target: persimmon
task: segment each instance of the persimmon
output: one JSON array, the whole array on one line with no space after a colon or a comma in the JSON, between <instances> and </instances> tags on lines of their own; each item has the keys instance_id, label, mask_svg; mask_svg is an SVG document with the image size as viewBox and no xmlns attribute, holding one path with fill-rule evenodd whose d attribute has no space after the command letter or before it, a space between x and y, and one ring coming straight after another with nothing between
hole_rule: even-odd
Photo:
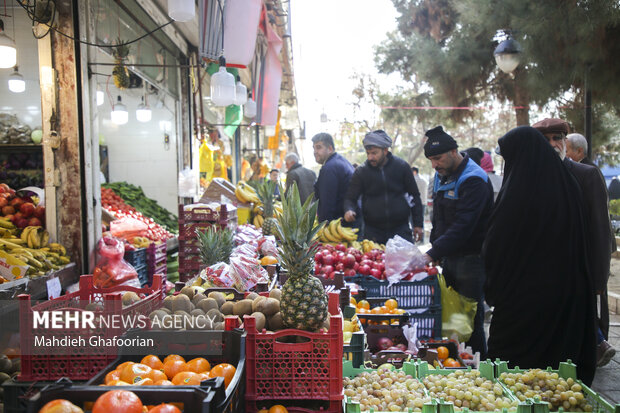
<instances>
[{"instance_id":1,"label":"persimmon","mask_svg":"<svg viewBox=\"0 0 620 413\"><path fill-rule=\"evenodd\" d=\"M212 368L210 371L211 378L216 377L223 377L225 380L225 385L228 386L232 380L236 372L236 368L232 365L227 363L220 363Z\"/></svg>"},{"instance_id":2,"label":"persimmon","mask_svg":"<svg viewBox=\"0 0 620 413\"><path fill-rule=\"evenodd\" d=\"M150 367L140 363L134 363L136 364L127 365L121 372L120 376L120 380L124 381L131 384L142 380L149 377L152 370Z\"/></svg>"},{"instance_id":3,"label":"persimmon","mask_svg":"<svg viewBox=\"0 0 620 413\"><path fill-rule=\"evenodd\" d=\"M190 371L197 373L203 373L209 371L211 367L209 361L204 358L200 357L199 358L195 358L187 362L187 369Z\"/></svg>"},{"instance_id":4,"label":"persimmon","mask_svg":"<svg viewBox=\"0 0 620 413\"><path fill-rule=\"evenodd\" d=\"M92 409L92 413L143 413L143 405L137 395L132 392L124 390L111 390L101 395L96 401Z\"/></svg>"},{"instance_id":5,"label":"persimmon","mask_svg":"<svg viewBox=\"0 0 620 413\"><path fill-rule=\"evenodd\" d=\"M187 364L182 360L176 360L172 359L164 362L164 372L169 379L171 379L177 374L184 371L187 371Z\"/></svg>"},{"instance_id":6,"label":"persimmon","mask_svg":"<svg viewBox=\"0 0 620 413\"><path fill-rule=\"evenodd\" d=\"M443 346L439 346L436 350L437 350L437 355L439 359L440 360L444 360L448 358L449 356L449 351L447 347Z\"/></svg>"},{"instance_id":7,"label":"persimmon","mask_svg":"<svg viewBox=\"0 0 620 413\"><path fill-rule=\"evenodd\" d=\"M157 356L153 355L147 355L142 359L140 363L148 366L152 368L152 369L163 370L163 367L164 363Z\"/></svg>"},{"instance_id":8,"label":"persimmon","mask_svg":"<svg viewBox=\"0 0 620 413\"><path fill-rule=\"evenodd\" d=\"M175 385L199 385L201 382L200 375L194 372L188 371L182 371L177 374L173 377L172 382Z\"/></svg>"},{"instance_id":9,"label":"persimmon","mask_svg":"<svg viewBox=\"0 0 620 413\"><path fill-rule=\"evenodd\" d=\"M44 405L42 409L39 410L39 413L83 413L83 410L69 401L64 399L57 399L49 402Z\"/></svg>"}]
</instances>

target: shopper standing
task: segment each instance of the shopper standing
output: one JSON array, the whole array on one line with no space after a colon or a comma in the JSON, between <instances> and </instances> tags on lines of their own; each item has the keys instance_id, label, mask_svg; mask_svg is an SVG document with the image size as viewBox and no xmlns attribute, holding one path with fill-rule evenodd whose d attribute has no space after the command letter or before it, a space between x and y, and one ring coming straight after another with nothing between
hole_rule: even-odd
<instances>
[{"instance_id":1,"label":"shopper standing","mask_svg":"<svg viewBox=\"0 0 620 413\"><path fill-rule=\"evenodd\" d=\"M424 146L425 155L430 161L436 172L433 183L434 191L432 225L430 240L432 247L426 253L427 262L440 262L446 282L462 295L476 300L478 304L474 324L473 332L467 344L475 351L479 351L483 359L486 355L486 342L484 330L484 299L483 286L485 278L484 266L480 253L493 203L493 191L487 174L468 156L459 154L457 142L439 126L426 132L427 140Z\"/></svg>"},{"instance_id":2,"label":"shopper standing","mask_svg":"<svg viewBox=\"0 0 620 413\"><path fill-rule=\"evenodd\" d=\"M297 183L301 202L304 203L308 197L312 195L314 191L314 185L316 181L316 176L315 172L302 166L299 162L299 156L295 153L290 153L285 156L285 164L287 168L287 176L286 180L285 197L288 192L290 187L292 187L293 183Z\"/></svg>"}]
</instances>

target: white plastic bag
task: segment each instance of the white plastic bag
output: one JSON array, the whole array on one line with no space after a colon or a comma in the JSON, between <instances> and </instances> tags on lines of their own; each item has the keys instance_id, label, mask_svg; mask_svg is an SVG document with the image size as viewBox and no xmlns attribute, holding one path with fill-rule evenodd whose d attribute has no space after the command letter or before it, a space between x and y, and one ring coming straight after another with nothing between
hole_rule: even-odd
<instances>
[{"instance_id":1,"label":"white plastic bag","mask_svg":"<svg viewBox=\"0 0 620 413\"><path fill-rule=\"evenodd\" d=\"M188 167L179 172L178 179L178 188L179 196L182 197L194 198L197 194L197 189L198 183L197 176L198 174L193 170Z\"/></svg>"},{"instance_id":2,"label":"white plastic bag","mask_svg":"<svg viewBox=\"0 0 620 413\"><path fill-rule=\"evenodd\" d=\"M422 268L425 264L424 255L415 245L401 237L397 235L389 240L386 245L385 262L386 275L390 286L402 280L410 272L418 268Z\"/></svg>"}]
</instances>

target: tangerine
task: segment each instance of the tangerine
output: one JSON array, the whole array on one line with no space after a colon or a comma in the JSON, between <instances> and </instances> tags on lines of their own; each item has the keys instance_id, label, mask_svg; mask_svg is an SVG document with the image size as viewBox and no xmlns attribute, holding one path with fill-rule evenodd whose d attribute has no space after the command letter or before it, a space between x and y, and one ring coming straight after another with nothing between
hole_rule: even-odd
<instances>
[{"instance_id":1,"label":"tangerine","mask_svg":"<svg viewBox=\"0 0 620 413\"><path fill-rule=\"evenodd\" d=\"M288 411L284 406L280 405L273 405L268 411L268 413L288 413Z\"/></svg>"},{"instance_id":2,"label":"tangerine","mask_svg":"<svg viewBox=\"0 0 620 413\"><path fill-rule=\"evenodd\" d=\"M443 346L439 346L436 350L437 350L437 355L439 359L439 360L443 360L447 359L449 355L449 351L447 347Z\"/></svg>"},{"instance_id":3,"label":"tangerine","mask_svg":"<svg viewBox=\"0 0 620 413\"><path fill-rule=\"evenodd\" d=\"M120 380L124 381L131 384L136 383L150 376L152 370L149 366L139 363L133 363L135 364L128 365L122 370L120 376Z\"/></svg>"},{"instance_id":4,"label":"tangerine","mask_svg":"<svg viewBox=\"0 0 620 413\"><path fill-rule=\"evenodd\" d=\"M4 350L4 354L10 359L12 359L20 357L20 354L19 349L9 347Z\"/></svg>"},{"instance_id":5,"label":"tangerine","mask_svg":"<svg viewBox=\"0 0 620 413\"><path fill-rule=\"evenodd\" d=\"M357 305L358 308L363 308L367 310L371 309L370 308L370 305L368 301L366 300L362 300L358 302Z\"/></svg>"},{"instance_id":6,"label":"tangerine","mask_svg":"<svg viewBox=\"0 0 620 413\"><path fill-rule=\"evenodd\" d=\"M184 371L187 371L187 364L182 360L176 360L172 359L164 362L164 372L168 378L168 379L172 379L177 374Z\"/></svg>"},{"instance_id":7,"label":"tangerine","mask_svg":"<svg viewBox=\"0 0 620 413\"><path fill-rule=\"evenodd\" d=\"M175 406L171 404L167 404L163 403L159 405L154 407L149 410L148 409L148 413L181 413L181 410Z\"/></svg>"},{"instance_id":8,"label":"tangerine","mask_svg":"<svg viewBox=\"0 0 620 413\"><path fill-rule=\"evenodd\" d=\"M203 373L209 371L211 367L209 361L204 358L200 357L199 358L195 358L187 362L187 366L188 370L197 373Z\"/></svg>"},{"instance_id":9,"label":"tangerine","mask_svg":"<svg viewBox=\"0 0 620 413\"><path fill-rule=\"evenodd\" d=\"M83 410L69 401L64 399L57 399L49 402L43 406L41 410L38 411L41 413L83 413Z\"/></svg>"},{"instance_id":10,"label":"tangerine","mask_svg":"<svg viewBox=\"0 0 620 413\"><path fill-rule=\"evenodd\" d=\"M236 372L236 368L232 365L227 363L220 363L212 368L210 372L211 378L216 377L224 377L225 381L225 385L228 386L232 380Z\"/></svg>"},{"instance_id":11,"label":"tangerine","mask_svg":"<svg viewBox=\"0 0 620 413\"><path fill-rule=\"evenodd\" d=\"M163 363L165 364L167 361L172 360L180 360L184 362L185 362L185 360L182 356L174 354L171 354L164 358Z\"/></svg>"},{"instance_id":12,"label":"tangerine","mask_svg":"<svg viewBox=\"0 0 620 413\"><path fill-rule=\"evenodd\" d=\"M126 366L130 365L135 364L135 362L129 361L122 363L116 367L116 370L118 370L122 371Z\"/></svg>"},{"instance_id":13,"label":"tangerine","mask_svg":"<svg viewBox=\"0 0 620 413\"><path fill-rule=\"evenodd\" d=\"M194 372L188 371L182 371L175 375L171 382L175 385L199 385L201 381L201 376Z\"/></svg>"},{"instance_id":14,"label":"tangerine","mask_svg":"<svg viewBox=\"0 0 620 413\"><path fill-rule=\"evenodd\" d=\"M150 378L147 377L132 384L137 385L154 385L154 381Z\"/></svg>"},{"instance_id":15,"label":"tangerine","mask_svg":"<svg viewBox=\"0 0 620 413\"><path fill-rule=\"evenodd\" d=\"M382 314L382 310L381 307L376 307L370 310L371 315L372 314Z\"/></svg>"},{"instance_id":16,"label":"tangerine","mask_svg":"<svg viewBox=\"0 0 620 413\"><path fill-rule=\"evenodd\" d=\"M96 401L92 409L92 413L109 413L113 412L134 413L143 413L143 405L137 395L132 392L124 390L111 390L101 395Z\"/></svg>"},{"instance_id":17,"label":"tangerine","mask_svg":"<svg viewBox=\"0 0 620 413\"><path fill-rule=\"evenodd\" d=\"M140 363L148 366L152 368L153 369L162 370L163 368L163 362L155 355L147 355L142 359Z\"/></svg>"},{"instance_id":18,"label":"tangerine","mask_svg":"<svg viewBox=\"0 0 620 413\"><path fill-rule=\"evenodd\" d=\"M167 380L167 377L165 373L161 370L156 369L152 369L148 377L154 381L152 382L156 382L162 380Z\"/></svg>"},{"instance_id":19,"label":"tangerine","mask_svg":"<svg viewBox=\"0 0 620 413\"><path fill-rule=\"evenodd\" d=\"M114 380L119 380L121 371L119 370L114 370L106 374L104 381L106 384L111 381Z\"/></svg>"},{"instance_id":20,"label":"tangerine","mask_svg":"<svg viewBox=\"0 0 620 413\"><path fill-rule=\"evenodd\" d=\"M168 380L159 380L154 383L154 385L162 386L163 385L172 385L174 384L170 381Z\"/></svg>"},{"instance_id":21,"label":"tangerine","mask_svg":"<svg viewBox=\"0 0 620 413\"><path fill-rule=\"evenodd\" d=\"M385 304L385 308L386 307L390 310L394 310L398 308L398 303L395 299L389 298L391 299L386 300L384 304Z\"/></svg>"},{"instance_id":22,"label":"tangerine","mask_svg":"<svg viewBox=\"0 0 620 413\"><path fill-rule=\"evenodd\" d=\"M129 385L131 384L121 380L112 380L109 382L104 384L107 386L124 386Z\"/></svg>"},{"instance_id":23,"label":"tangerine","mask_svg":"<svg viewBox=\"0 0 620 413\"><path fill-rule=\"evenodd\" d=\"M269 255L267 255L260 259L260 261L261 265L265 266L266 265L270 265L277 264L278 262L277 258L274 257Z\"/></svg>"}]
</instances>

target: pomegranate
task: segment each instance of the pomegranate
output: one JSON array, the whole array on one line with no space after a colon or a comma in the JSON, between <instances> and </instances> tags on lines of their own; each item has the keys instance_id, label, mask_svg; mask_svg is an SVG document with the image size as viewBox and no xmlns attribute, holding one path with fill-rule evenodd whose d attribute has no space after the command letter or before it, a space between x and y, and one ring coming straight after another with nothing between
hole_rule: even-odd
<instances>
[{"instance_id":1,"label":"pomegranate","mask_svg":"<svg viewBox=\"0 0 620 413\"><path fill-rule=\"evenodd\" d=\"M377 344L379 349L382 350L386 350L393 346L393 344L392 340L386 337L383 337L379 339Z\"/></svg>"},{"instance_id":2,"label":"pomegranate","mask_svg":"<svg viewBox=\"0 0 620 413\"><path fill-rule=\"evenodd\" d=\"M19 209L25 218L28 218L33 215L35 211L35 205L29 202L25 203L21 204Z\"/></svg>"},{"instance_id":3,"label":"pomegranate","mask_svg":"<svg viewBox=\"0 0 620 413\"><path fill-rule=\"evenodd\" d=\"M42 226L42 225L41 221L37 218L35 217L31 217L28 221L28 226Z\"/></svg>"},{"instance_id":4,"label":"pomegranate","mask_svg":"<svg viewBox=\"0 0 620 413\"><path fill-rule=\"evenodd\" d=\"M356 263L355 257L351 254L349 253L344 256L341 261L345 268L353 268Z\"/></svg>"},{"instance_id":5,"label":"pomegranate","mask_svg":"<svg viewBox=\"0 0 620 413\"><path fill-rule=\"evenodd\" d=\"M321 252L317 252L315 255L315 259L314 257L316 263L322 263L323 255Z\"/></svg>"},{"instance_id":6,"label":"pomegranate","mask_svg":"<svg viewBox=\"0 0 620 413\"><path fill-rule=\"evenodd\" d=\"M2 207L2 215L7 216L5 215L10 215L15 214L15 209L14 207L10 205L5 205L7 206Z\"/></svg>"},{"instance_id":7,"label":"pomegranate","mask_svg":"<svg viewBox=\"0 0 620 413\"><path fill-rule=\"evenodd\" d=\"M322 263L327 266L332 266L334 263L334 258L331 254L331 253L326 254L328 255L323 255Z\"/></svg>"},{"instance_id":8,"label":"pomegranate","mask_svg":"<svg viewBox=\"0 0 620 413\"><path fill-rule=\"evenodd\" d=\"M45 208L43 205L39 205L35 208L34 215L34 216L42 220L45 218Z\"/></svg>"}]
</instances>

